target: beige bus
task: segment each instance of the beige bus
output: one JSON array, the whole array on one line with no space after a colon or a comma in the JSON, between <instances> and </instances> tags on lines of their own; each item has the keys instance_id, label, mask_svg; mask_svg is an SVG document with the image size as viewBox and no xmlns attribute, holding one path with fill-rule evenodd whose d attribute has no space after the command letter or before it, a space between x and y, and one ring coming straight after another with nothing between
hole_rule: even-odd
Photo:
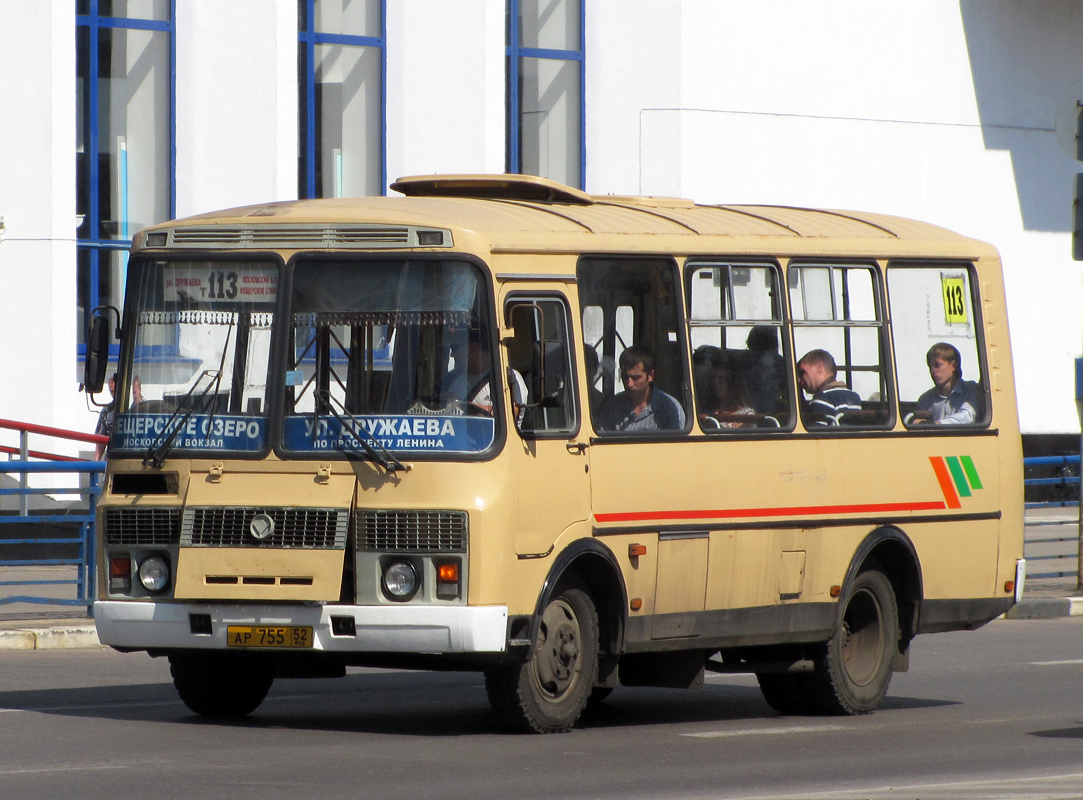
<instances>
[{"instance_id":1,"label":"beige bus","mask_svg":"<svg viewBox=\"0 0 1083 800\"><path fill-rule=\"evenodd\" d=\"M1022 590L1022 465L1001 265L993 247L924 223L876 214L768 206L707 206L672 198L596 196L528 175L404 177L391 186L402 196L271 203L198 216L151 227L134 238L123 310L116 408L99 511L97 630L103 644L168 657L177 691L191 710L207 716L241 716L258 708L276 676L338 676L351 666L482 670L492 708L516 729L564 731L617 686L698 687L706 671L755 673L770 706L784 714L859 714L875 710L918 633L976 628L1010 609ZM114 315L105 309L91 325L87 385L100 388Z\"/></svg>"}]
</instances>

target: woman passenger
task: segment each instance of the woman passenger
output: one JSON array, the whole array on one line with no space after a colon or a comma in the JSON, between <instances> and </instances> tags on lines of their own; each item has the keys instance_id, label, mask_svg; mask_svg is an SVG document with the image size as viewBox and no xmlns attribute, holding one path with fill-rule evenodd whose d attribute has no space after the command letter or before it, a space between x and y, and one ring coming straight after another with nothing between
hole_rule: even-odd
<instances>
[{"instance_id":1,"label":"woman passenger","mask_svg":"<svg viewBox=\"0 0 1083 800\"><path fill-rule=\"evenodd\" d=\"M706 427L737 428L754 424L752 416L756 413L750 402L738 364L724 351L718 348L711 348L708 359L710 369L701 393L700 414L708 417ZM748 421L730 419L731 416L751 416Z\"/></svg>"}]
</instances>

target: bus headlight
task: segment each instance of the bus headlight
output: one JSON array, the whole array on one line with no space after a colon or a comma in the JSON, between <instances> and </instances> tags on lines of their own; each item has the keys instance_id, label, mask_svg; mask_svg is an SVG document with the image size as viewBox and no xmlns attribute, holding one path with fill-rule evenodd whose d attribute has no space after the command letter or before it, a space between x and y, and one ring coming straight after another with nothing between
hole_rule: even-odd
<instances>
[{"instance_id":1,"label":"bus headlight","mask_svg":"<svg viewBox=\"0 0 1083 800\"><path fill-rule=\"evenodd\" d=\"M407 561L394 561L387 566L384 571L382 581L384 592L390 599L398 601L406 601L412 598L417 591L420 583L417 571L413 564Z\"/></svg>"},{"instance_id":2,"label":"bus headlight","mask_svg":"<svg viewBox=\"0 0 1083 800\"><path fill-rule=\"evenodd\" d=\"M152 593L158 593L162 591L169 585L170 575L169 563L163 555L154 554L143 559L138 568L138 577L143 588Z\"/></svg>"}]
</instances>

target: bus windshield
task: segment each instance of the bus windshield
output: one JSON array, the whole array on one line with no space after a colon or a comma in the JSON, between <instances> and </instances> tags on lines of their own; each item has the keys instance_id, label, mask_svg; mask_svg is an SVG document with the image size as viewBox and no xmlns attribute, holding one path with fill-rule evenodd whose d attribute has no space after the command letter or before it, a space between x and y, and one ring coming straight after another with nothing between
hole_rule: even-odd
<instances>
[{"instance_id":1,"label":"bus windshield","mask_svg":"<svg viewBox=\"0 0 1083 800\"><path fill-rule=\"evenodd\" d=\"M272 330L280 270L273 261L237 260L178 260L132 263L129 284L131 314L129 318L131 346L127 352L130 393L118 403L111 446L115 450L139 450L156 460L169 450L201 451L260 452L267 445L267 381Z\"/></svg>"},{"instance_id":2,"label":"bus windshield","mask_svg":"<svg viewBox=\"0 0 1083 800\"><path fill-rule=\"evenodd\" d=\"M337 451L374 457L372 450L413 454L478 453L487 450L494 440L493 406L498 391L492 364L491 324L485 284L479 270L465 261L382 259L301 260L294 268L285 370L283 445L286 452L299 455Z\"/></svg>"}]
</instances>

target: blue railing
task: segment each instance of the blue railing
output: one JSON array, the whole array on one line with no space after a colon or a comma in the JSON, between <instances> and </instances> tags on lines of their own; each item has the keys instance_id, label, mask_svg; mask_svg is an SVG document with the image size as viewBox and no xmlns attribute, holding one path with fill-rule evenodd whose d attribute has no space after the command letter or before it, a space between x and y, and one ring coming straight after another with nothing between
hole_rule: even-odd
<instances>
[{"instance_id":1,"label":"blue railing","mask_svg":"<svg viewBox=\"0 0 1083 800\"><path fill-rule=\"evenodd\" d=\"M20 496L20 511L15 515L0 515L0 526L78 525L78 534L40 537L0 538L0 567L74 567L75 578L48 579L39 577L20 580L0 580L0 589L22 591L28 593L0 596L0 605L19 603L84 607L90 615L95 593L94 523L96 502L100 489L98 477L105 469L105 461L60 461L54 462L0 461L0 473L16 474L22 478L17 488L0 488L0 496ZM62 514L29 513L25 500L29 495L79 494L86 497L86 513ZM35 473L68 473L86 477L86 486L50 488L30 488L25 478ZM57 552L36 557L2 558L9 546L20 546L24 549L61 550L60 557L46 557ZM74 586L75 597L58 597L34 591L31 587Z\"/></svg>"},{"instance_id":2,"label":"blue railing","mask_svg":"<svg viewBox=\"0 0 1083 800\"><path fill-rule=\"evenodd\" d=\"M1032 500L1026 502L1026 508L1058 507L1079 506L1080 468L1080 455L1062 455L1056 456L1029 457L1023 459L1025 474L1034 468L1049 467L1049 477L1024 477L1024 487L1052 487L1046 491L1054 496L1050 499Z\"/></svg>"},{"instance_id":3,"label":"blue railing","mask_svg":"<svg viewBox=\"0 0 1083 800\"><path fill-rule=\"evenodd\" d=\"M1033 490L1026 492L1031 499L1024 503L1027 509L1066 507L1079 508L1080 484L1080 455L1063 455L1024 458L1024 473L1048 471L1048 477L1025 477L1024 482L1025 491L1030 487L1047 487L1043 499L1033 499L1035 495L1041 493ZM1056 549L1056 545L1075 545L1063 548L1071 552L1026 554L1028 566L1040 562L1062 562L1055 569L1040 572L1028 570L1027 578L1078 578L1078 546L1079 540L1078 521L1061 518L1044 519L1032 517L1027 519L1027 528L1046 526L1073 527L1072 535L1027 536L1025 544L1031 548ZM1071 570L1055 570L1067 559L1074 559L1076 563Z\"/></svg>"}]
</instances>

